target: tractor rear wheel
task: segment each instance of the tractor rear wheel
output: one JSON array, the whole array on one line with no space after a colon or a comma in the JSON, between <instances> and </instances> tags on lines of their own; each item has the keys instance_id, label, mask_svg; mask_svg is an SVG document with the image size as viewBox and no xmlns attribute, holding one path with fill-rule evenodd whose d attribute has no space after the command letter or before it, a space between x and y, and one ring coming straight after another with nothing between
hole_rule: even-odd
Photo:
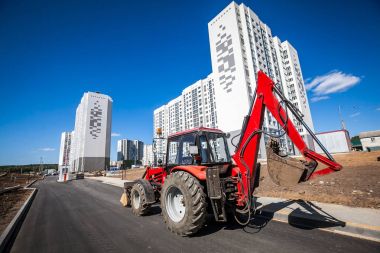
<instances>
[{"instance_id":1,"label":"tractor rear wheel","mask_svg":"<svg viewBox=\"0 0 380 253\"><path fill-rule=\"evenodd\" d=\"M206 220L207 212L207 208L206 195L203 190L203 187L195 177L188 173L183 171L179 171L171 174L166 178L161 193L161 207L164 220L169 230L181 236L188 236L196 233L200 229L202 228Z\"/></svg>"},{"instance_id":2,"label":"tractor rear wheel","mask_svg":"<svg viewBox=\"0 0 380 253\"><path fill-rule=\"evenodd\" d=\"M131 203L132 212L136 215L139 216L145 215L148 212L150 205L146 204L146 199L145 192L143 186L139 183L135 183L132 188L130 193Z\"/></svg>"}]
</instances>

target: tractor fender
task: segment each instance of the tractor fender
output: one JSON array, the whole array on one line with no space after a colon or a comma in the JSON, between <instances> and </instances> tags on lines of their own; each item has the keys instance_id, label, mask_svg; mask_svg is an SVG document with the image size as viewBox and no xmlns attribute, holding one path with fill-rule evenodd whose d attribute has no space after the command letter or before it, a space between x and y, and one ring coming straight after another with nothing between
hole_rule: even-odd
<instances>
[{"instance_id":1,"label":"tractor fender","mask_svg":"<svg viewBox=\"0 0 380 253\"><path fill-rule=\"evenodd\" d=\"M175 167L171 170L171 174L172 172L181 171L185 171L197 178L197 179L201 181L205 181L206 179L206 171L207 167L205 166L187 165L185 166L179 166Z\"/></svg>"}]
</instances>

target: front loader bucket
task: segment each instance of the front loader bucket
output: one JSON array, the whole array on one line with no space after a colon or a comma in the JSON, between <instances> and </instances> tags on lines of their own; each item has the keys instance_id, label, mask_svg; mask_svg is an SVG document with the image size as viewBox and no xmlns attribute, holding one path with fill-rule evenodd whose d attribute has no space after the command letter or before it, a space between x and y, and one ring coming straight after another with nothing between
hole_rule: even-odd
<instances>
[{"instance_id":1,"label":"front loader bucket","mask_svg":"<svg viewBox=\"0 0 380 253\"><path fill-rule=\"evenodd\" d=\"M266 149L267 153L267 163L268 173L274 183L280 186L290 186L298 184L304 176L306 172L307 172L303 163L299 160L289 157L285 158L279 155L278 142L271 140L268 144Z\"/></svg>"},{"instance_id":2,"label":"front loader bucket","mask_svg":"<svg viewBox=\"0 0 380 253\"><path fill-rule=\"evenodd\" d=\"M120 199L120 202L124 207L129 206L130 206L131 202L131 200L128 192L126 191L128 190L124 190Z\"/></svg>"}]
</instances>

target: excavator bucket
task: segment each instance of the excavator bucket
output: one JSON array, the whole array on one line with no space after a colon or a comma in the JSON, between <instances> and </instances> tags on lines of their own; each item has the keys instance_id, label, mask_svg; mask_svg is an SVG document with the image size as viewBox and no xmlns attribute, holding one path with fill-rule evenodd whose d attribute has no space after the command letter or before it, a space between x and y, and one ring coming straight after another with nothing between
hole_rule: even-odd
<instances>
[{"instance_id":1,"label":"excavator bucket","mask_svg":"<svg viewBox=\"0 0 380 253\"><path fill-rule=\"evenodd\" d=\"M307 169L305 169L305 164L299 160L289 157L284 157L279 154L279 145L277 140L271 139L268 143L266 148L267 154L267 163L268 173L270 177L274 183L280 186L290 186L295 185L301 182L307 172Z\"/></svg>"},{"instance_id":2,"label":"excavator bucket","mask_svg":"<svg viewBox=\"0 0 380 253\"><path fill-rule=\"evenodd\" d=\"M131 200L127 191L125 190L124 190L122 195L120 199L120 202L124 207L129 206L130 206L131 202Z\"/></svg>"}]
</instances>

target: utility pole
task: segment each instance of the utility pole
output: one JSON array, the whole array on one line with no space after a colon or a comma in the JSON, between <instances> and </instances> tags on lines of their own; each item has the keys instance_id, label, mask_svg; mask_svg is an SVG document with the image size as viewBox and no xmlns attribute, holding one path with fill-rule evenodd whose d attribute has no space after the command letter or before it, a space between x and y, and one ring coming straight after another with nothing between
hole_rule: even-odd
<instances>
[{"instance_id":1,"label":"utility pole","mask_svg":"<svg viewBox=\"0 0 380 253\"><path fill-rule=\"evenodd\" d=\"M341 123L341 128L344 130L346 130L345 122L344 122L341 111L341 107L340 104L338 108L339 110L339 116Z\"/></svg>"},{"instance_id":2,"label":"utility pole","mask_svg":"<svg viewBox=\"0 0 380 253\"><path fill-rule=\"evenodd\" d=\"M43 157L40 157L40 161L39 170L40 174L42 172L44 168L43 161Z\"/></svg>"},{"instance_id":3,"label":"utility pole","mask_svg":"<svg viewBox=\"0 0 380 253\"><path fill-rule=\"evenodd\" d=\"M136 142L133 149L134 153L134 165L136 165L137 159L137 149Z\"/></svg>"}]
</instances>

